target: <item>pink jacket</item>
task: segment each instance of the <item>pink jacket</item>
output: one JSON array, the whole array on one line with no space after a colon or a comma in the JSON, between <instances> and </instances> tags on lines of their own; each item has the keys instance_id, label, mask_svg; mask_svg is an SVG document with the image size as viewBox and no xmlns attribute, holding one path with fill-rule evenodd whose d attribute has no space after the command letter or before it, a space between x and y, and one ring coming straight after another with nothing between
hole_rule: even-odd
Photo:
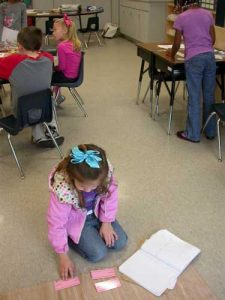
<instances>
[{"instance_id":1,"label":"pink jacket","mask_svg":"<svg viewBox=\"0 0 225 300\"><path fill-rule=\"evenodd\" d=\"M48 238L52 246L56 253L66 253L68 250L68 236L76 243L78 243L80 238L81 234L86 218L87 212L85 208L76 208L73 204L65 203L60 202L56 194L53 189L51 182L55 172L53 171L49 177L50 199L47 216L48 228ZM94 212L97 218L102 222L111 222L115 221L118 205L118 198L117 185L115 182L114 176L112 176L110 181L109 188L109 195L98 195L96 201Z\"/></svg>"}]
</instances>

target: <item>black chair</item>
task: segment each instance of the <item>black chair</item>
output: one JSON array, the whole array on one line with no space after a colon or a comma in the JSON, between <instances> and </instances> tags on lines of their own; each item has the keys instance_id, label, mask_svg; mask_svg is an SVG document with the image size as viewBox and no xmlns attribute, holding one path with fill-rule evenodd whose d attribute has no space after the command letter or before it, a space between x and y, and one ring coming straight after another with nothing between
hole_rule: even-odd
<instances>
[{"instance_id":1,"label":"black chair","mask_svg":"<svg viewBox=\"0 0 225 300\"><path fill-rule=\"evenodd\" d=\"M4 84L8 84L9 82L9 81L4 79L0 79L0 88L1 92L5 94ZM1 94L0 96L0 109L2 116L5 116L5 111L3 106Z\"/></svg>"},{"instance_id":2,"label":"black chair","mask_svg":"<svg viewBox=\"0 0 225 300\"><path fill-rule=\"evenodd\" d=\"M49 37L52 35L53 31L54 20L50 19L52 20L49 20L45 21L45 45L48 46L49 44Z\"/></svg>"},{"instance_id":3,"label":"black chair","mask_svg":"<svg viewBox=\"0 0 225 300\"><path fill-rule=\"evenodd\" d=\"M6 117L0 119L0 128L3 128L8 134L8 141L18 168L20 172L21 178L24 178L24 174L16 155L14 148L11 141L11 135L16 135L25 128L36 125L42 123L46 128L57 149L59 154L62 159L63 155L47 123L52 121L53 113L53 109L51 93L50 89L44 90L27 95L19 97L17 105L17 117L10 115Z\"/></svg>"},{"instance_id":4,"label":"black chair","mask_svg":"<svg viewBox=\"0 0 225 300\"><path fill-rule=\"evenodd\" d=\"M162 84L164 84L169 95L171 95L171 90L168 84L168 83L172 82L174 76L174 81L177 82L177 86L175 89L175 94L179 85L180 81L185 81L185 74L184 70L176 70L175 69L173 77L169 72L164 72L160 70L155 68L153 74L153 78L155 89L154 87L155 93L155 104L154 115L153 112L153 91L151 96L150 94L150 114L151 118L153 115L153 119L156 119L156 115L159 115L159 98L161 90ZM150 84L149 84L143 98L142 102L144 103L149 90L150 90ZM151 79L151 68L149 65L149 69L145 70L149 72L149 76ZM137 99L137 105L139 102L139 93ZM170 127L171 125L171 121L170 119L169 126ZM137 92L140 93L140 91Z\"/></svg>"},{"instance_id":5,"label":"black chair","mask_svg":"<svg viewBox=\"0 0 225 300\"><path fill-rule=\"evenodd\" d=\"M64 87L68 88L72 96L77 103L79 107L84 114L85 117L87 117L87 114L83 106L84 103L82 99L76 90L76 88L80 86L83 82L84 74L84 52L82 52L81 55L81 60L80 65L78 78L77 78L73 81L67 82L56 82L52 81L52 86L56 86L60 88L63 87ZM59 96L59 90L55 98L55 101L57 101L57 97Z\"/></svg>"},{"instance_id":6,"label":"black chair","mask_svg":"<svg viewBox=\"0 0 225 300\"><path fill-rule=\"evenodd\" d=\"M154 118L155 120L156 114L159 115L159 98L162 84L163 82L169 95L171 95L171 90L168 84L170 82L172 82L172 75L169 73L159 72L155 87L155 92L156 102L154 114ZM174 71L174 81L178 83L176 88L175 89L175 94L179 86L180 81L184 81L186 80L185 75L185 71L183 70L178 70Z\"/></svg>"},{"instance_id":7,"label":"black chair","mask_svg":"<svg viewBox=\"0 0 225 300\"><path fill-rule=\"evenodd\" d=\"M220 126L221 121L224 122L225 122L225 103L216 103L212 105L212 113L210 114L203 127L202 132L204 132L204 130L213 116L216 116L217 118L217 128L218 146L218 153L219 155L218 160L221 161L222 161L221 143Z\"/></svg>"},{"instance_id":8,"label":"black chair","mask_svg":"<svg viewBox=\"0 0 225 300\"><path fill-rule=\"evenodd\" d=\"M91 35L94 33L97 39L100 46L102 46L102 44L100 38L98 34L99 30L99 17L97 16L93 17L89 17L87 23L87 27L82 29L79 29L79 33L80 32L83 34L89 33L88 41L86 42L84 42L86 48L88 48L88 45L90 41Z\"/></svg>"}]
</instances>

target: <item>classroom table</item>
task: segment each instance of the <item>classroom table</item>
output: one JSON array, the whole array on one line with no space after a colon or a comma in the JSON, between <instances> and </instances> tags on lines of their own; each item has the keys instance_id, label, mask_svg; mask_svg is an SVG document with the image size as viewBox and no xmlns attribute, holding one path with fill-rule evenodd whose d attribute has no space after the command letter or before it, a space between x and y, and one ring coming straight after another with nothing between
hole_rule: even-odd
<instances>
[{"instance_id":1,"label":"classroom table","mask_svg":"<svg viewBox=\"0 0 225 300\"><path fill-rule=\"evenodd\" d=\"M177 72L185 73L184 65L184 61L181 57L177 56L174 60L166 55L166 50L160 48L158 43L137 43L137 55L142 58L140 71L139 76L137 98L137 102L139 97L143 76L147 71L149 72L150 82L150 103L152 103L153 95L153 89L155 74L157 69L160 69L160 71L170 74L171 78L171 87L169 92L170 96L170 110L168 122L168 128L167 133L170 134L171 132L171 125L173 114L173 109L175 93L175 84ZM218 85L221 90L221 98L223 102L225 99L224 85L225 63L225 57L221 60L216 60L217 68L217 73L220 77L220 80L217 78ZM147 69L145 69L145 62L149 63ZM162 43L160 44L168 45L168 43Z\"/></svg>"},{"instance_id":2,"label":"classroom table","mask_svg":"<svg viewBox=\"0 0 225 300\"><path fill-rule=\"evenodd\" d=\"M33 10L33 12L28 11L26 15L32 19L32 25L35 26L36 24L36 19L41 18L48 18L48 19L50 22L54 20L56 18L63 18L63 17L65 13L69 16L78 16L80 29L83 29L82 24L82 16L86 16L93 15L97 16L99 14L104 12L104 8L100 7L95 10L90 10L90 11L85 9L83 10L78 10L71 12L58 12L51 10L43 10L45 11L37 10Z\"/></svg>"}]
</instances>

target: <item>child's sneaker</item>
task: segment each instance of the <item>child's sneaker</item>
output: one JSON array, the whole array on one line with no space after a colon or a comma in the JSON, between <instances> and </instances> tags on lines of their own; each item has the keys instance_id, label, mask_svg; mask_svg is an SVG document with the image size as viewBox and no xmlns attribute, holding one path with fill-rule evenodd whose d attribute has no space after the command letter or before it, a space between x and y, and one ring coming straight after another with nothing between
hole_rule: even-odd
<instances>
[{"instance_id":1,"label":"child's sneaker","mask_svg":"<svg viewBox=\"0 0 225 300\"><path fill-rule=\"evenodd\" d=\"M37 146L38 146L42 148L54 148L55 146L55 145L52 139L50 138L42 138L44 139L40 139L35 142ZM65 137L57 135L59 136L55 137L56 143L57 141L58 146L62 145L64 141L64 138Z\"/></svg>"},{"instance_id":2,"label":"child's sneaker","mask_svg":"<svg viewBox=\"0 0 225 300\"><path fill-rule=\"evenodd\" d=\"M41 147L50 148L54 148L55 146L55 145L47 129L45 129L45 138L40 139L36 141L36 144ZM52 126L49 126L50 131L51 129L52 134L56 141L59 146L63 144L64 140L64 137L59 135L59 133L57 131L56 127Z\"/></svg>"},{"instance_id":3,"label":"child's sneaker","mask_svg":"<svg viewBox=\"0 0 225 300\"><path fill-rule=\"evenodd\" d=\"M61 95L58 95L57 99L55 101L56 106L58 106L63 102L65 101L65 96L64 96L60 94Z\"/></svg>"}]
</instances>

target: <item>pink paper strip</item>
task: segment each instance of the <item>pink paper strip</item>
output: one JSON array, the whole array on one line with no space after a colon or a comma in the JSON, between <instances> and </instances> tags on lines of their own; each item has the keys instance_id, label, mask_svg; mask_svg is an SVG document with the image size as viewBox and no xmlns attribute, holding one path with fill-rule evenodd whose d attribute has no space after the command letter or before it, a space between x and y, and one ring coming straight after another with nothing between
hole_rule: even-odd
<instances>
[{"instance_id":1,"label":"pink paper strip","mask_svg":"<svg viewBox=\"0 0 225 300\"><path fill-rule=\"evenodd\" d=\"M105 281L95 283L95 285L97 292L101 292L109 290L116 288L121 287L121 284L118 278L115 278Z\"/></svg>"},{"instance_id":2,"label":"pink paper strip","mask_svg":"<svg viewBox=\"0 0 225 300\"><path fill-rule=\"evenodd\" d=\"M102 279L114 277L116 276L115 269L113 268L106 268L108 269L95 270L91 271L91 278L95 280L96 279Z\"/></svg>"},{"instance_id":3,"label":"pink paper strip","mask_svg":"<svg viewBox=\"0 0 225 300\"><path fill-rule=\"evenodd\" d=\"M77 277L70 279L66 280L62 280L54 281L54 286L56 291L67 288L81 284L80 283L80 281L78 277Z\"/></svg>"}]
</instances>

